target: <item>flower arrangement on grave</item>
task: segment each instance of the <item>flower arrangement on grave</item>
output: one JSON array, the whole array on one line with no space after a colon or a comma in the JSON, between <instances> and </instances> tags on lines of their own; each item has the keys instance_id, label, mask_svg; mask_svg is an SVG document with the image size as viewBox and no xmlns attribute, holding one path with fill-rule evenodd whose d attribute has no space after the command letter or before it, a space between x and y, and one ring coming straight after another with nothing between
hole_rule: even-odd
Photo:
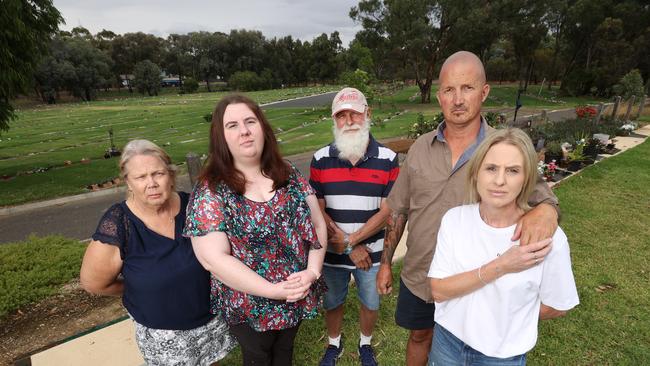
<instances>
[{"instance_id":1,"label":"flower arrangement on grave","mask_svg":"<svg viewBox=\"0 0 650 366\"><path fill-rule=\"evenodd\" d=\"M591 119L596 116L597 112L596 108L592 106L577 106L575 109L576 114L579 119Z\"/></svg>"},{"instance_id":2,"label":"flower arrangement on grave","mask_svg":"<svg viewBox=\"0 0 650 366\"><path fill-rule=\"evenodd\" d=\"M540 160L538 163L538 170L539 174L543 176L543 177L547 182L549 181L553 181L553 178L556 172L558 167L555 160L553 160L548 163L543 163L545 162Z\"/></svg>"},{"instance_id":3,"label":"flower arrangement on grave","mask_svg":"<svg viewBox=\"0 0 650 366\"><path fill-rule=\"evenodd\" d=\"M619 128L618 134L623 136L627 136L638 127L636 125L634 122L628 121L628 122L624 124L620 127Z\"/></svg>"}]
</instances>

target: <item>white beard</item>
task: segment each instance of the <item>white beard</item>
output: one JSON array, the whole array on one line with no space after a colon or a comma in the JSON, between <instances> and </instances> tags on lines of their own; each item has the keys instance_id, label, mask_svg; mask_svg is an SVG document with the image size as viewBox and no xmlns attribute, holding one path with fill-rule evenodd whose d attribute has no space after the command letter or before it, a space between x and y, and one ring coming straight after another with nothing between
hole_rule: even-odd
<instances>
[{"instance_id":1,"label":"white beard","mask_svg":"<svg viewBox=\"0 0 650 366\"><path fill-rule=\"evenodd\" d=\"M365 122L362 126L355 125L351 126L347 125L340 129L337 128L336 123L334 123L333 130L335 141L335 145L339 153L339 158L353 162L355 162L362 158L365 154L369 143L369 136L370 122L367 118ZM355 132L344 132L349 130L358 130Z\"/></svg>"}]
</instances>

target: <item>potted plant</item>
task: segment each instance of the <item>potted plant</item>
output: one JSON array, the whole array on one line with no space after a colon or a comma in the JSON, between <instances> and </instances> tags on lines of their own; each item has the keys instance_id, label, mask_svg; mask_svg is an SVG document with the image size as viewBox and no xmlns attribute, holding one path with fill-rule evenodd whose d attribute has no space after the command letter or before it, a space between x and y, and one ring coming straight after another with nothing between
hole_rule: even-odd
<instances>
[{"instance_id":1,"label":"potted plant","mask_svg":"<svg viewBox=\"0 0 650 366\"><path fill-rule=\"evenodd\" d=\"M575 172L581 169L584 165L585 160L585 156L583 152L584 144L578 143L572 151L568 153L567 159L568 161L568 165L567 170Z\"/></svg>"},{"instance_id":2,"label":"potted plant","mask_svg":"<svg viewBox=\"0 0 650 366\"><path fill-rule=\"evenodd\" d=\"M591 138L586 141L584 146L583 153L588 159L595 161L598 155L604 151L605 145L599 139L595 138Z\"/></svg>"},{"instance_id":3,"label":"potted plant","mask_svg":"<svg viewBox=\"0 0 650 366\"><path fill-rule=\"evenodd\" d=\"M563 153L562 148L560 143L556 141L551 141L546 144L544 158L544 163L548 163L554 160L557 162L561 161L563 157Z\"/></svg>"}]
</instances>

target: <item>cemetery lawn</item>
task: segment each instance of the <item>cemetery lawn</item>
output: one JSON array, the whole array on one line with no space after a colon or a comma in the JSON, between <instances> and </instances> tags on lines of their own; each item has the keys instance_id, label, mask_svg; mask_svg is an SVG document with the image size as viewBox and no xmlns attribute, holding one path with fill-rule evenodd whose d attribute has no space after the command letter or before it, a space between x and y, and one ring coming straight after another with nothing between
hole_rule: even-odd
<instances>
[{"instance_id":1,"label":"cemetery lawn","mask_svg":"<svg viewBox=\"0 0 650 366\"><path fill-rule=\"evenodd\" d=\"M528 355L528 365L642 365L650 362L650 272L650 224L650 184L650 142L646 141L642 145L587 168L579 174L565 181L554 190L561 202L562 214L561 226L569 238L574 273L581 303L564 317L540 322L538 344ZM398 290L400 265L394 269L394 293L383 298L378 322L373 337L378 363L385 365L404 365L407 332L394 324L394 312ZM315 364L322 356L326 342L323 317L303 322L296 341L294 364ZM343 366L359 364L356 347L358 340L358 304L353 286L347 300L343 332L346 336L345 353L339 364ZM238 350L221 363L225 366L241 364Z\"/></svg>"},{"instance_id":2,"label":"cemetery lawn","mask_svg":"<svg viewBox=\"0 0 650 366\"><path fill-rule=\"evenodd\" d=\"M650 363L650 266L647 260L650 256L650 200L650 141L589 167L563 182L554 190L561 202L562 214L561 226L569 238L574 272L581 303L563 318L540 322L538 345L528 355L529 365L640 365ZM124 315L119 308L119 299L88 296L78 289L73 294L55 289L77 275L85 245L58 237L31 237L23 243L0 245L0 314L1 344L14 345L24 353L30 351L25 345L35 345L20 338L37 335L40 346L53 342ZM400 264L395 266L393 294L383 298L378 322L373 339L380 365L403 365L407 332L394 324L394 316ZM322 316L316 319L304 321L297 338L295 349L295 364L315 364L322 354L326 340ZM358 336L358 302L352 286L344 320L345 352L340 365L358 365L356 350ZM240 354L237 349L223 361L221 365L240 365Z\"/></svg>"},{"instance_id":3,"label":"cemetery lawn","mask_svg":"<svg viewBox=\"0 0 650 366\"><path fill-rule=\"evenodd\" d=\"M156 97L117 97L86 103L67 103L55 105L40 105L19 110L17 120L11 123L11 129L0 137L0 190L4 193L0 198L0 207L14 205L87 192L90 185L105 182L118 176L117 159L104 159L103 155L110 146L108 131L112 128L115 147L121 148L129 139L140 138L150 139L164 148L178 164L182 165L188 152L207 153L209 124L204 120L225 92L180 95L166 94ZM318 106L313 108L265 108L265 112L276 133L284 156L314 151L332 140L330 106ZM408 135L408 127L415 121L419 112L431 117L439 111L433 86L431 104L419 104L418 88L414 86L404 88L392 95L376 97L373 106L373 118L386 121L371 130L378 140ZM248 93L255 101L262 103L336 90L338 86L326 86L262 91ZM516 87L511 85L493 86L485 108L508 112L516 99ZM586 103L586 99L553 100L544 88L541 96L524 96L524 104L533 108L560 109Z\"/></svg>"}]
</instances>

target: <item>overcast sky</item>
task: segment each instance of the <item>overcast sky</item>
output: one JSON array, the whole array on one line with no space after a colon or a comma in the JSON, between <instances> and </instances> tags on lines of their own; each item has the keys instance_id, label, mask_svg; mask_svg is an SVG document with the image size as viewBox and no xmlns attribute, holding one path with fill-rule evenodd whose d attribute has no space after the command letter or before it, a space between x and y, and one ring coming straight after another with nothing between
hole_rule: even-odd
<instances>
[{"instance_id":1,"label":"overcast sky","mask_svg":"<svg viewBox=\"0 0 650 366\"><path fill-rule=\"evenodd\" d=\"M94 34L105 28L119 34L139 31L165 37L172 32L182 34L194 31L219 31L227 33L232 29L240 29L259 30L268 38L290 35L296 38L310 41L322 33L329 34L338 29L344 46L347 46L361 27L355 24L348 15L350 8L358 4L358 0L217 0L210 1L185 0L54 0L54 4L67 22L60 29L69 30L77 26L83 26Z\"/></svg>"}]
</instances>

